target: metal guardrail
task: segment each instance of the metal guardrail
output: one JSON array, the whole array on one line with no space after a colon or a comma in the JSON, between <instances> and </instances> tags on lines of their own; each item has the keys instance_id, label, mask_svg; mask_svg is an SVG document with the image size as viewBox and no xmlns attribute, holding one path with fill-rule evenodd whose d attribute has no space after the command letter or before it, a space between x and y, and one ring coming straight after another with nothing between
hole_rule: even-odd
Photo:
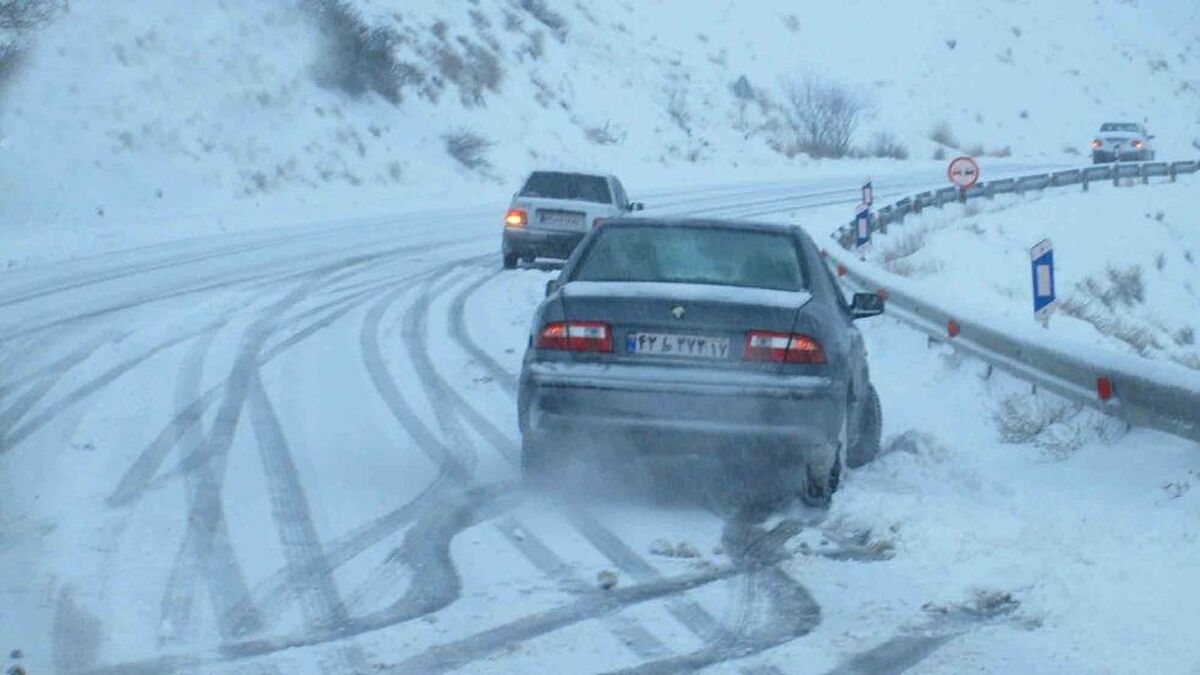
<instances>
[{"instance_id":1,"label":"metal guardrail","mask_svg":"<svg viewBox=\"0 0 1200 675\"><path fill-rule=\"evenodd\" d=\"M942 207L947 204L985 198L990 199L997 195L1028 192L1079 185L1087 192L1090 183L1101 181L1118 181L1123 178L1140 178L1144 184L1152 177L1166 177L1173 182L1177 176L1200 171L1200 161L1189 160L1173 162L1118 163L1090 166L1051 173L1037 174L978 183L961 195L955 186L924 192L900 200L877 211L871 223L872 231L886 232L889 225L902 222L908 215L916 214L929 207ZM844 248L849 248L854 234L854 224L850 223L839 228L833 235Z\"/></svg>"},{"instance_id":2,"label":"metal guardrail","mask_svg":"<svg viewBox=\"0 0 1200 675\"><path fill-rule=\"evenodd\" d=\"M1038 327L1001 325L979 314L945 307L924 297L921 289L912 282L859 261L848 251L834 249L825 253L837 263L837 274L860 288L886 292L890 314L928 334L948 342L998 368L1076 402L1103 411L1136 426L1152 428L1200 443L1200 373L1170 362L1156 361L1081 344L1049 333ZM977 185L963 195L967 200L1081 184L1086 191L1088 181L1136 177L1167 176L1173 181L1177 175L1200 172L1200 161L1104 165L993 181ZM877 211L871 230L886 232L886 227L926 207L943 205L944 189L904 198ZM831 235L847 250L854 239L853 224L840 228ZM954 187L954 201L961 198Z\"/></svg>"}]
</instances>

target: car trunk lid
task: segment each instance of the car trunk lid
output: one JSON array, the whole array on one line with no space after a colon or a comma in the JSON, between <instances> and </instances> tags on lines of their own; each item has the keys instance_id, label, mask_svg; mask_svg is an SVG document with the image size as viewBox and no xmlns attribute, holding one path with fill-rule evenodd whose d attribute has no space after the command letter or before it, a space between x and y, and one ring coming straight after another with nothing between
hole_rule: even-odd
<instances>
[{"instance_id":1,"label":"car trunk lid","mask_svg":"<svg viewBox=\"0 0 1200 675\"><path fill-rule=\"evenodd\" d=\"M560 295L568 321L598 321L607 323L612 333L613 349L611 353L595 356L602 359L694 366L779 370L780 365L747 362L742 359L748 330L768 331L786 334L793 331L801 310L813 297L806 291L790 291L710 285L650 282L597 282L575 281L562 286Z\"/></svg>"}]
</instances>

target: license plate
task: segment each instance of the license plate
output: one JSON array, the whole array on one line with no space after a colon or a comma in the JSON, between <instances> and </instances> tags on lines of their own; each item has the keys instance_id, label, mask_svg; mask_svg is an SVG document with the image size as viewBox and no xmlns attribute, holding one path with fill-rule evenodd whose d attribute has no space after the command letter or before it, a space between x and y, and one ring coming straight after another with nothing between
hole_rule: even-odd
<instances>
[{"instance_id":1,"label":"license plate","mask_svg":"<svg viewBox=\"0 0 1200 675\"><path fill-rule=\"evenodd\" d=\"M583 217L576 214L540 212L540 224L548 227L564 229L578 229L583 227Z\"/></svg>"},{"instance_id":2,"label":"license plate","mask_svg":"<svg viewBox=\"0 0 1200 675\"><path fill-rule=\"evenodd\" d=\"M627 352L634 354L662 355L712 359L729 359L731 341L727 338L642 332L628 334L626 338Z\"/></svg>"}]
</instances>

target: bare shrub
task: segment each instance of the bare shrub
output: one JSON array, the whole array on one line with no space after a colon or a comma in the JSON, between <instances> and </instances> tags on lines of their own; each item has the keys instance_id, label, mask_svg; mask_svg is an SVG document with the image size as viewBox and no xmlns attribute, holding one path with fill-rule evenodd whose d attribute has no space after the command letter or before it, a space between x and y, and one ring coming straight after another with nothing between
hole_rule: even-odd
<instances>
[{"instance_id":1,"label":"bare shrub","mask_svg":"<svg viewBox=\"0 0 1200 675\"><path fill-rule=\"evenodd\" d=\"M1200 371L1200 352L1194 351L1189 351L1173 355L1171 359L1175 362L1190 369Z\"/></svg>"},{"instance_id":2,"label":"bare shrub","mask_svg":"<svg viewBox=\"0 0 1200 675\"><path fill-rule=\"evenodd\" d=\"M1012 154L1011 148L1008 146L1004 146L1004 147L990 151L986 154L990 157L997 158L1006 158L1011 156Z\"/></svg>"},{"instance_id":3,"label":"bare shrub","mask_svg":"<svg viewBox=\"0 0 1200 675\"><path fill-rule=\"evenodd\" d=\"M948 122L942 121L934 126L930 132L929 139L941 145L956 149L959 149L959 144L950 127Z\"/></svg>"},{"instance_id":4,"label":"bare shrub","mask_svg":"<svg viewBox=\"0 0 1200 675\"><path fill-rule=\"evenodd\" d=\"M568 24L564 17L550 9L546 4L545 0L516 0L517 5L536 20L551 30L560 42L565 42L568 31Z\"/></svg>"},{"instance_id":5,"label":"bare shrub","mask_svg":"<svg viewBox=\"0 0 1200 675\"><path fill-rule=\"evenodd\" d=\"M606 122L603 126L597 127L591 127L584 130L586 138L591 142L598 145L611 145L618 144L624 141L625 137L625 133L613 126L610 122Z\"/></svg>"},{"instance_id":6,"label":"bare shrub","mask_svg":"<svg viewBox=\"0 0 1200 675\"><path fill-rule=\"evenodd\" d=\"M985 148L980 144L976 144L962 150L968 156L977 158L985 155Z\"/></svg>"},{"instance_id":7,"label":"bare shrub","mask_svg":"<svg viewBox=\"0 0 1200 675\"><path fill-rule=\"evenodd\" d=\"M1062 150L1063 153L1068 155L1077 156L1081 154L1079 149L1073 145L1065 145Z\"/></svg>"},{"instance_id":8,"label":"bare shrub","mask_svg":"<svg viewBox=\"0 0 1200 675\"><path fill-rule=\"evenodd\" d=\"M459 130L442 136L448 154L466 168L472 170L486 170L491 168L491 163L486 157L486 153L493 147L494 142L476 133L465 130Z\"/></svg>"},{"instance_id":9,"label":"bare shrub","mask_svg":"<svg viewBox=\"0 0 1200 675\"><path fill-rule=\"evenodd\" d=\"M901 160L907 160L909 156L908 148L901 143L889 132L879 132L874 137L868 151L871 156L885 158L889 158Z\"/></svg>"},{"instance_id":10,"label":"bare shrub","mask_svg":"<svg viewBox=\"0 0 1200 675\"><path fill-rule=\"evenodd\" d=\"M1121 424L1107 416L1056 397L1039 394L1011 394L1003 398L993 413L993 418L1001 437L1002 442L1014 444L1032 444L1045 450L1058 459L1064 459L1084 444L1093 440L1110 440L1119 436L1123 429Z\"/></svg>"},{"instance_id":11,"label":"bare shrub","mask_svg":"<svg viewBox=\"0 0 1200 675\"><path fill-rule=\"evenodd\" d=\"M34 31L52 20L64 3L59 0L0 0L0 30L10 31L19 35Z\"/></svg>"},{"instance_id":12,"label":"bare shrub","mask_svg":"<svg viewBox=\"0 0 1200 675\"><path fill-rule=\"evenodd\" d=\"M396 56L396 49L403 39L393 30L369 26L360 13L343 0L302 0L302 6L313 18L325 43L320 57L314 65L313 74L315 81L322 86L358 97L372 91L395 105L403 100L402 91L406 85L418 85L423 79L422 74L410 65L399 62Z\"/></svg>"},{"instance_id":13,"label":"bare shrub","mask_svg":"<svg viewBox=\"0 0 1200 675\"><path fill-rule=\"evenodd\" d=\"M792 32L799 32L801 28L801 23L796 14L792 13L783 16L783 22L786 28Z\"/></svg>"},{"instance_id":14,"label":"bare shrub","mask_svg":"<svg viewBox=\"0 0 1200 675\"><path fill-rule=\"evenodd\" d=\"M1031 394L1012 394L1004 398L993 415L1003 443L1028 443L1035 440L1051 426L1063 422L1080 408L1059 399L1051 400Z\"/></svg>"},{"instance_id":15,"label":"bare shrub","mask_svg":"<svg viewBox=\"0 0 1200 675\"><path fill-rule=\"evenodd\" d=\"M682 130L690 136L691 134L691 118L687 104L687 91L681 86L676 85L669 90L668 95L667 113L671 120Z\"/></svg>"},{"instance_id":16,"label":"bare shrub","mask_svg":"<svg viewBox=\"0 0 1200 675\"><path fill-rule=\"evenodd\" d=\"M529 34L527 43L522 48L519 52L527 55L534 61L540 60L544 54L545 50L545 33L540 30L536 30Z\"/></svg>"},{"instance_id":17,"label":"bare shrub","mask_svg":"<svg viewBox=\"0 0 1200 675\"><path fill-rule=\"evenodd\" d=\"M1195 332L1193 328L1189 326L1182 327L1172 335L1172 338L1178 346L1190 346L1194 345L1196 341Z\"/></svg>"},{"instance_id":18,"label":"bare shrub","mask_svg":"<svg viewBox=\"0 0 1200 675\"><path fill-rule=\"evenodd\" d=\"M1155 332L1148 328L1109 310L1098 308L1095 301L1081 298L1077 296L1069 296L1060 302L1059 309L1066 315L1075 317L1092 325L1100 333L1118 340L1128 345L1140 355L1149 356L1153 350L1161 350L1162 346Z\"/></svg>"},{"instance_id":19,"label":"bare shrub","mask_svg":"<svg viewBox=\"0 0 1200 675\"><path fill-rule=\"evenodd\" d=\"M932 159L937 160L944 160L948 157L944 147L939 146L935 150L932 155Z\"/></svg>"},{"instance_id":20,"label":"bare shrub","mask_svg":"<svg viewBox=\"0 0 1200 675\"><path fill-rule=\"evenodd\" d=\"M855 132L869 105L864 97L839 84L823 80L815 76L810 76L801 81L788 81L783 84L784 112L801 151L813 157L841 158L847 155Z\"/></svg>"}]
</instances>

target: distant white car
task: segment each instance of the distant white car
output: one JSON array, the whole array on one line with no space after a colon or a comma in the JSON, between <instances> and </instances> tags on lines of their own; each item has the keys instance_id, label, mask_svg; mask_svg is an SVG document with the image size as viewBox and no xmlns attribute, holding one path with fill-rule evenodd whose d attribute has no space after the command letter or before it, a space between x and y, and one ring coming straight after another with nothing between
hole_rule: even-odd
<instances>
[{"instance_id":1,"label":"distant white car","mask_svg":"<svg viewBox=\"0 0 1200 675\"><path fill-rule=\"evenodd\" d=\"M1106 163L1116 161L1152 161L1156 157L1153 142L1155 136L1148 133L1144 126L1136 123L1116 122L1103 123L1096 138L1091 143L1094 164Z\"/></svg>"},{"instance_id":2,"label":"distant white car","mask_svg":"<svg viewBox=\"0 0 1200 675\"><path fill-rule=\"evenodd\" d=\"M515 267L520 259L529 263L540 257L566 260L588 231L605 220L643 209L642 203L630 202L623 186L615 176L561 171L533 171L513 198L504 220L505 226L502 241L503 267L510 269Z\"/></svg>"}]
</instances>

